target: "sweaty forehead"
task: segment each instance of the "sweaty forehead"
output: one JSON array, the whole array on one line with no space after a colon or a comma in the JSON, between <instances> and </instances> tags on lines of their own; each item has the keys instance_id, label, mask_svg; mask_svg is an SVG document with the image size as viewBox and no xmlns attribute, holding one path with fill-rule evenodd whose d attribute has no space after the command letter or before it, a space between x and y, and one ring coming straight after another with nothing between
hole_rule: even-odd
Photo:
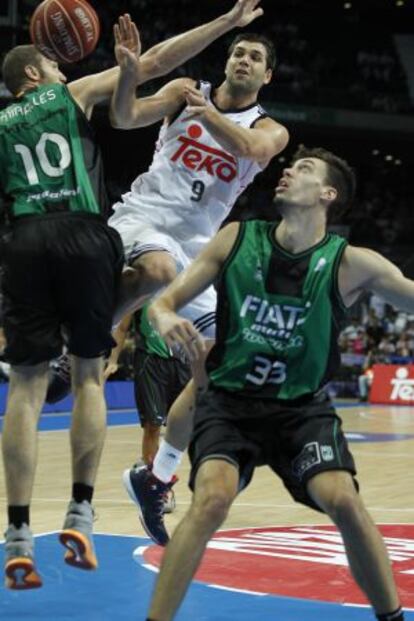
<instances>
[{"instance_id":1,"label":"sweaty forehead","mask_svg":"<svg viewBox=\"0 0 414 621\"><path fill-rule=\"evenodd\" d=\"M321 159L314 157L308 157L306 158L302 158L296 161L294 165L296 168L302 164L308 164L312 169L316 173L325 176L327 171L327 164Z\"/></svg>"}]
</instances>

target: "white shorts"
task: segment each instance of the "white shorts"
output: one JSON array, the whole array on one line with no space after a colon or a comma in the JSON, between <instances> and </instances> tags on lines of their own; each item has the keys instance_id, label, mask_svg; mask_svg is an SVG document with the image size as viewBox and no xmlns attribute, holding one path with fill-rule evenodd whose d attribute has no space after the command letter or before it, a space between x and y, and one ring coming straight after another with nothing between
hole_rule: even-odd
<instances>
[{"instance_id":1,"label":"white shorts","mask_svg":"<svg viewBox=\"0 0 414 621\"><path fill-rule=\"evenodd\" d=\"M134 260L148 252L159 251L166 251L174 258L178 274L191 264L195 257L188 256L182 246L175 240L165 233L159 231L130 214L120 215L118 210L109 220L108 224L117 230L122 239L127 266L131 265ZM215 322L217 295L214 287L210 286L201 294L195 298L186 306L179 310L179 314L192 322L195 326L206 339L215 339L216 326Z\"/></svg>"}]
</instances>

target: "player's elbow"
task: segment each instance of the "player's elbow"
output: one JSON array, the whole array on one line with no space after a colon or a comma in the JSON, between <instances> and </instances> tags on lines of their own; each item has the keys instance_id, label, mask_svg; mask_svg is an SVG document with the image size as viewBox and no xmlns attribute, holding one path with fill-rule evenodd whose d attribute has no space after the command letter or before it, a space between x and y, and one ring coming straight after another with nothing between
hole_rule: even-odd
<instances>
[{"instance_id":1,"label":"player's elbow","mask_svg":"<svg viewBox=\"0 0 414 621\"><path fill-rule=\"evenodd\" d=\"M285 149L289 143L290 137L288 130L284 127L282 125L276 137L276 153L273 155L276 155Z\"/></svg>"},{"instance_id":2,"label":"player's elbow","mask_svg":"<svg viewBox=\"0 0 414 621\"><path fill-rule=\"evenodd\" d=\"M123 114L119 111L111 107L109 115L110 122L112 127L116 129L127 130L137 126L133 124L133 123L131 118L127 114Z\"/></svg>"},{"instance_id":3,"label":"player's elbow","mask_svg":"<svg viewBox=\"0 0 414 621\"><path fill-rule=\"evenodd\" d=\"M246 142L245 148L242 157L246 157L258 162L264 162L269 161L276 155L285 149L289 141L289 134L286 128L282 127L272 137L266 138L263 140L258 140L256 137Z\"/></svg>"},{"instance_id":4,"label":"player's elbow","mask_svg":"<svg viewBox=\"0 0 414 621\"><path fill-rule=\"evenodd\" d=\"M139 75L138 85L142 84L152 79L160 77L170 72L172 67L163 60L163 55L155 49L153 50L149 50L145 56L141 61L140 76Z\"/></svg>"}]
</instances>

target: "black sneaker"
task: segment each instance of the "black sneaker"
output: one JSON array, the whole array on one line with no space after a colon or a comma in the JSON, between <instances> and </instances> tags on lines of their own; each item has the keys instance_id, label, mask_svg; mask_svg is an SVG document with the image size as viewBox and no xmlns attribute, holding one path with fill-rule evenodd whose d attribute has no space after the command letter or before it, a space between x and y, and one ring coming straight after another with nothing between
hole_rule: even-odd
<instances>
[{"instance_id":1,"label":"black sneaker","mask_svg":"<svg viewBox=\"0 0 414 621\"><path fill-rule=\"evenodd\" d=\"M50 363L49 374L49 381L46 396L46 402L52 404L61 400L71 393L71 365L70 356L67 354L62 354L61 356Z\"/></svg>"},{"instance_id":2,"label":"black sneaker","mask_svg":"<svg viewBox=\"0 0 414 621\"><path fill-rule=\"evenodd\" d=\"M123 474L123 483L131 499L138 506L140 521L145 531L152 540L157 544L161 546L167 545L169 538L163 519L166 496L178 478L174 477L170 483L166 484L156 478L147 466L135 468L125 470Z\"/></svg>"}]
</instances>

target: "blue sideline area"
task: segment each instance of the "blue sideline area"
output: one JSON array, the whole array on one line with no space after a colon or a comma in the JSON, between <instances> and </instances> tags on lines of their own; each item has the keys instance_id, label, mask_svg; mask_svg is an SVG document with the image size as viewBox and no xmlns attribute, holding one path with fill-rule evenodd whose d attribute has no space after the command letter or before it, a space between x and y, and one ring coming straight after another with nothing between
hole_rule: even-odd
<instances>
[{"instance_id":1,"label":"blue sideline area","mask_svg":"<svg viewBox=\"0 0 414 621\"><path fill-rule=\"evenodd\" d=\"M1 619L12 621L22 619L33 621L124 621L144 621L155 578L155 574L132 559L132 553L136 546L149 544L149 539L108 535L94 535L100 564L97 572L87 572L71 568L63 563L63 549L58 542L56 534L36 537L36 561L44 582L43 588L24 592L8 591L0 584ZM199 583L193 583L177 617L177 621L241 621L287 619L291 621L373 621L372 611L367 608L344 607L340 605L285 597L261 596L213 588ZM414 613L407 613L407 621L414 621Z\"/></svg>"},{"instance_id":2,"label":"blue sideline area","mask_svg":"<svg viewBox=\"0 0 414 621\"><path fill-rule=\"evenodd\" d=\"M108 408L111 410L136 409L134 397L134 386L132 381L108 381L105 386L105 392ZM71 395L56 403L51 405L46 404L41 412L48 413L70 412L74 403ZM8 383L0 384L0 414L4 414L8 387Z\"/></svg>"}]
</instances>

